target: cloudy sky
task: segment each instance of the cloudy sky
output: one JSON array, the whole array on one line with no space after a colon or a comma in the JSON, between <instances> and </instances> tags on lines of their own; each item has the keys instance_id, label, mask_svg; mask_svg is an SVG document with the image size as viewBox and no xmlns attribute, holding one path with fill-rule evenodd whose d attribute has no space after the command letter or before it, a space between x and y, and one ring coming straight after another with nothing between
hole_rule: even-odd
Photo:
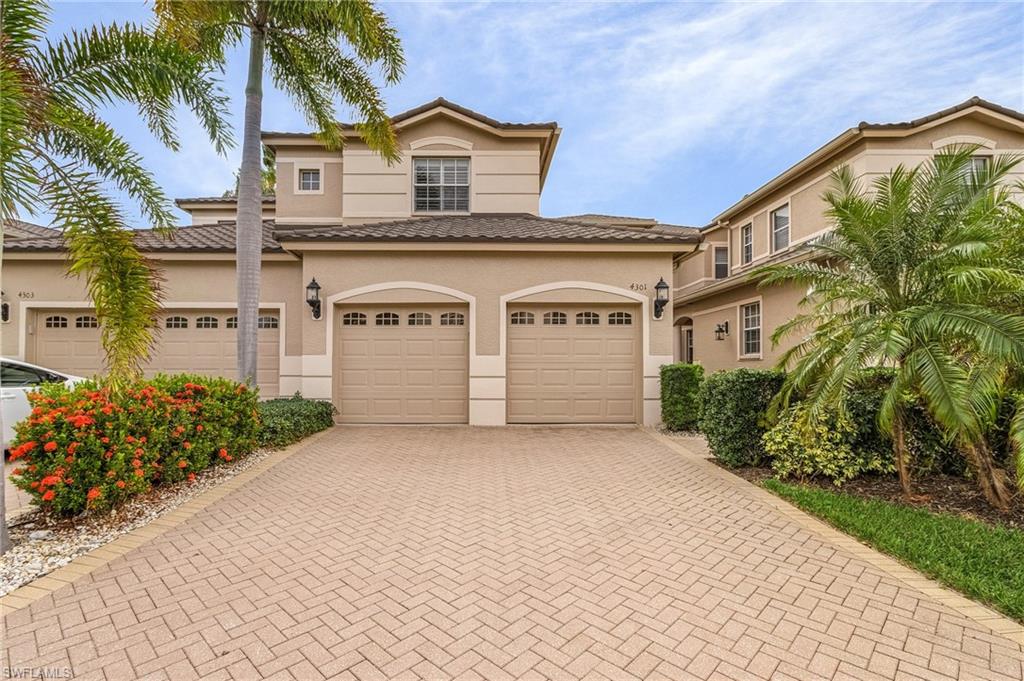
<instances>
[{"instance_id":1,"label":"cloudy sky","mask_svg":"<svg viewBox=\"0 0 1024 681\"><path fill-rule=\"evenodd\" d=\"M925 115L976 95L1024 111L1024 2L914 2L554 3L386 2L381 4L401 34L409 66L401 84L385 91L390 110L396 113L442 96L498 119L517 122L558 120L564 131L542 199L542 213L549 216L591 212L653 217L668 223L702 225L725 207L841 132L861 121L894 122ZM215 195L232 185L240 152L218 157L188 114L179 119L183 150L174 154L156 144L131 110L121 108L103 113L143 154L170 197ZM51 35L101 22L150 21L151 6L140 2L55 2ZM264 106L264 129L307 130L305 121L284 96L269 87ZM222 79L232 99L236 127L241 117L245 55L237 52Z\"/></svg>"}]
</instances>

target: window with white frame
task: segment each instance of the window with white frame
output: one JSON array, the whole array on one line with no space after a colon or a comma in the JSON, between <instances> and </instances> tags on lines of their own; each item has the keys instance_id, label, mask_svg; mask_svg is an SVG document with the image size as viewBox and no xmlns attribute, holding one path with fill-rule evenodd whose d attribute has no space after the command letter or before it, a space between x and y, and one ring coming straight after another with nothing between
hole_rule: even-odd
<instances>
[{"instance_id":1,"label":"window with white frame","mask_svg":"<svg viewBox=\"0 0 1024 681\"><path fill-rule=\"evenodd\" d=\"M770 217L770 223L772 230L772 250L777 251L781 250L789 246L790 240L790 204L786 204L771 212Z\"/></svg>"},{"instance_id":2,"label":"window with white frame","mask_svg":"<svg viewBox=\"0 0 1024 681\"><path fill-rule=\"evenodd\" d=\"M366 326L367 322L367 317L365 313L359 312L347 312L342 315L342 326Z\"/></svg>"},{"instance_id":3,"label":"window with white frame","mask_svg":"<svg viewBox=\"0 0 1024 681\"><path fill-rule=\"evenodd\" d=\"M693 353L693 331L692 327L687 327L683 329L683 360L685 363L692 364L694 356Z\"/></svg>"},{"instance_id":4,"label":"window with white frame","mask_svg":"<svg viewBox=\"0 0 1024 681\"><path fill-rule=\"evenodd\" d=\"M398 326L400 323L400 318L399 314L392 312L384 312L376 314L375 321L376 326Z\"/></svg>"},{"instance_id":5,"label":"window with white frame","mask_svg":"<svg viewBox=\"0 0 1024 681\"><path fill-rule=\"evenodd\" d=\"M520 311L516 311L511 314L510 319L511 325L534 325L535 316L532 312Z\"/></svg>"},{"instance_id":6,"label":"window with white frame","mask_svg":"<svg viewBox=\"0 0 1024 681\"><path fill-rule=\"evenodd\" d=\"M408 326L430 326L432 323L432 316L430 313L422 312L416 312L408 314Z\"/></svg>"},{"instance_id":7,"label":"window with white frame","mask_svg":"<svg viewBox=\"0 0 1024 681\"><path fill-rule=\"evenodd\" d=\"M586 311L584 312L580 312L576 314L576 325L596 325L600 324L600 315L596 312Z\"/></svg>"},{"instance_id":8,"label":"window with white frame","mask_svg":"<svg viewBox=\"0 0 1024 681\"><path fill-rule=\"evenodd\" d=\"M740 236L741 242L741 260L743 264L748 264L752 262L753 258L753 231L752 224L747 224L742 227Z\"/></svg>"},{"instance_id":9,"label":"window with white frame","mask_svg":"<svg viewBox=\"0 0 1024 681\"><path fill-rule=\"evenodd\" d=\"M761 354L761 302L754 302L740 306L741 336L741 356L756 356Z\"/></svg>"},{"instance_id":10,"label":"window with white frame","mask_svg":"<svg viewBox=\"0 0 1024 681\"><path fill-rule=\"evenodd\" d=\"M166 318L165 323L165 329L184 329L188 328L188 319L181 316L171 316Z\"/></svg>"},{"instance_id":11,"label":"window with white frame","mask_svg":"<svg viewBox=\"0 0 1024 681\"><path fill-rule=\"evenodd\" d=\"M627 326L632 324L632 315L628 312L623 312L620 311L614 312L608 314L608 324L613 326L617 325L622 326Z\"/></svg>"},{"instance_id":12,"label":"window with white frame","mask_svg":"<svg viewBox=\"0 0 1024 681\"><path fill-rule=\"evenodd\" d=\"M414 209L418 212L466 212L470 211L469 200L470 169L469 158L415 158L413 172L414 190Z\"/></svg>"},{"instance_id":13,"label":"window with white frame","mask_svg":"<svg viewBox=\"0 0 1024 681\"><path fill-rule=\"evenodd\" d=\"M227 329L238 329L238 316L230 316L226 318L225 325Z\"/></svg>"},{"instance_id":14,"label":"window with white frame","mask_svg":"<svg viewBox=\"0 0 1024 681\"><path fill-rule=\"evenodd\" d=\"M727 278L729 274L729 256L727 247L714 247L714 279L721 279Z\"/></svg>"},{"instance_id":15,"label":"window with white frame","mask_svg":"<svg viewBox=\"0 0 1024 681\"><path fill-rule=\"evenodd\" d=\"M94 316L88 315L86 316L80 316L76 318L76 322L75 324L76 328L99 328L98 319Z\"/></svg>"},{"instance_id":16,"label":"window with white frame","mask_svg":"<svg viewBox=\"0 0 1024 681\"><path fill-rule=\"evenodd\" d=\"M971 156L968 160L963 169L962 174L963 181L966 183L972 181L972 179L987 171L990 166L991 161L991 157L987 156Z\"/></svg>"},{"instance_id":17,"label":"window with white frame","mask_svg":"<svg viewBox=\"0 0 1024 681\"><path fill-rule=\"evenodd\" d=\"M218 328L218 320L216 317L208 316L201 316L196 319L195 327L198 329L214 329Z\"/></svg>"},{"instance_id":18,"label":"window with white frame","mask_svg":"<svg viewBox=\"0 0 1024 681\"><path fill-rule=\"evenodd\" d=\"M440 326L464 326L465 322L465 317L462 313L454 312L447 312L440 315Z\"/></svg>"},{"instance_id":19,"label":"window with white frame","mask_svg":"<svg viewBox=\"0 0 1024 681\"><path fill-rule=\"evenodd\" d=\"M543 320L544 325L554 325L561 326L567 324L567 316L566 312L554 311L544 313Z\"/></svg>"},{"instance_id":20,"label":"window with white frame","mask_svg":"<svg viewBox=\"0 0 1024 681\"><path fill-rule=\"evenodd\" d=\"M263 316L259 316L257 320L257 329L275 329L279 328L279 319L275 316L265 315Z\"/></svg>"},{"instance_id":21,"label":"window with white frame","mask_svg":"<svg viewBox=\"0 0 1024 681\"><path fill-rule=\"evenodd\" d=\"M321 190L321 172L319 168L300 168L298 171L298 190L304 192L317 192Z\"/></svg>"},{"instance_id":22,"label":"window with white frame","mask_svg":"<svg viewBox=\"0 0 1024 681\"><path fill-rule=\"evenodd\" d=\"M68 321L66 317L57 315L59 316L50 316L45 319L45 328L68 328Z\"/></svg>"}]
</instances>

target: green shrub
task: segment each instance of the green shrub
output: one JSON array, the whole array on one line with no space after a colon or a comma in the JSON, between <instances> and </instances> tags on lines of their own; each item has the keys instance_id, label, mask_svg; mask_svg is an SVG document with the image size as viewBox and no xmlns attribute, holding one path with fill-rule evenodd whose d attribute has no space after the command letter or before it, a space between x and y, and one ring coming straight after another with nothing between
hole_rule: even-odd
<instances>
[{"instance_id":1,"label":"green shrub","mask_svg":"<svg viewBox=\"0 0 1024 681\"><path fill-rule=\"evenodd\" d=\"M65 384L48 384L28 395L33 407L30 416L17 425L10 458L17 464L12 477L13 483L33 496L35 502L48 512L69 516L87 509L105 509L158 484L190 477L211 464L247 454L255 447L259 424L256 393L241 384L222 379L183 375L158 378L133 385L116 395L88 380L69 389Z\"/></svg>"},{"instance_id":2,"label":"green shrub","mask_svg":"<svg viewBox=\"0 0 1024 681\"><path fill-rule=\"evenodd\" d=\"M759 465L764 459L762 437L766 431L765 414L772 400L782 386L784 375L781 371L767 370L737 369L713 373L704 380L698 392L700 404L699 427L706 437L710 448L715 457L728 466Z\"/></svg>"},{"instance_id":3,"label":"green shrub","mask_svg":"<svg viewBox=\"0 0 1024 681\"><path fill-rule=\"evenodd\" d=\"M892 473L895 469L891 448L877 447L858 448L858 427L849 416L833 414L812 425L809 421L806 409L798 404L783 412L778 421L763 437L764 448L774 471L782 478L794 477L803 481L810 478L825 477L838 486L844 482L865 473Z\"/></svg>"},{"instance_id":4,"label":"green shrub","mask_svg":"<svg viewBox=\"0 0 1024 681\"><path fill-rule=\"evenodd\" d=\"M689 431L696 430L698 422L698 391L704 376L704 368L699 365L683 363L676 363L662 366L660 370L660 381L662 420L667 429L677 431Z\"/></svg>"},{"instance_id":5,"label":"green shrub","mask_svg":"<svg viewBox=\"0 0 1024 681\"><path fill-rule=\"evenodd\" d=\"M295 442L315 433L334 426L335 405L328 401L304 399L297 392L294 397L271 400L260 403L259 408L262 424L260 435L260 444L264 446L282 446Z\"/></svg>"}]
</instances>

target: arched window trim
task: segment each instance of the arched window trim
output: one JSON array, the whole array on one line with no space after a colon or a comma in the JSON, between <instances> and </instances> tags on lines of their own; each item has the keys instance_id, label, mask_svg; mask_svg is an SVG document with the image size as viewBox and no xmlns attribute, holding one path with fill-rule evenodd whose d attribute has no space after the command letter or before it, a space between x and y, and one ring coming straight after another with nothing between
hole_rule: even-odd
<instances>
[{"instance_id":1,"label":"arched window trim","mask_svg":"<svg viewBox=\"0 0 1024 681\"><path fill-rule=\"evenodd\" d=\"M279 320L277 316L271 315L260 315L257 320L257 329L279 329Z\"/></svg>"},{"instance_id":2,"label":"arched window trim","mask_svg":"<svg viewBox=\"0 0 1024 681\"><path fill-rule=\"evenodd\" d=\"M543 314L543 325L549 325L560 326L567 325L568 321L568 316L565 312L559 311L550 311Z\"/></svg>"},{"instance_id":3,"label":"arched window trim","mask_svg":"<svg viewBox=\"0 0 1024 681\"><path fill-rule=\"evenodd\" d=\"M393 312L382 312L375 315L375 326L400 326L400 315Z\"/></svg>"},{"instance_id":4,"label":"arched window trim","mask_svg":"<svg viewBox=\"0 0 1024 681\"><path fill-rule=\"evenodd\" d=\"M231 316L226 318L225 323L225 328L230 329L238 329L238 316Z\"/></svg>"},{"instance_id":5,"label":"arched window trim","mask_svg":"<svg viewBox=\"0 0 1024 681\"><path fill-rule=\"evenodd\" d=\"M54 315L46 317L45 321L45 328L68 328L68 321L67 317L60 315Z\"/></svg>"},{"instance_id":6,"label":"arched window trim","mask_svg":"<svg viewBox=\"0 0 1024 681\"><path fill-rule=\"evenodd\" d=\"M597 312L589 311L583 311L577 313L575 317L576 323L578 325L598 325L600 322L600 316Z\"/></svg>"},{"instance_id":7,"label":"arched window trim","mask_svg":"<svg viewBox=\"0 0 1024 681\"><path fill-rule=\"evenodd\" d=\"M608 325L616 325L627 326L632 325L632 313L620 311L608 313Z\"/></svg>"},{"instance_id":8,"label":"arched window trim","mask_svg":"<svg viewBox=\"0 0 1024 681\"><path fill-rule=\"evenodd\" d=\"M433 320L431 314L426 312L413 312L408 314L407 322L409 326L431 326Z\"/></svg>"},{"instance_id":9,"label":"arched window trim","mask_svg":"<svg viewBox=\"0 0 1024 681\"><path fill-rule=\"evenodd\" d=\"M219 328L219 319L213 316L206 315L195 318L195 328L200 329L215 329Z\"/></svg>"},{"instance_id":10,"label":"arched window trim","mask_svg":"<svg viewBox=\"0 0 1024 681\"><path fill-rule=\"evenodd\" d=\"M75 321L75 328L99 328L98 319L92 315L83 315L77 317Z\"/></svg>"},{"instance_id":11,"label":"arched window trim","mask_svg":"<svg viewBox=\"0 0 1024 681\"><path fill-rule=\"evenodd\" d=\"M365 313L359 312L347 312L342 315L342 326L365 326L367 323L367 317Z\"/></svg>"},{"instance_id":12,"label":"arched window trim","mask_svg":"<svg viewBox=\"0 0 1024 681\"><path fill-rule=\"evenodd\" d=\"M440 315L440 326L465 326L465 314L458 312L447 312Z\"/></svg>"},{"instance_id":13,"label":"arched window trim","mask_svg":"<svg viewBox=\"0 0 1024 681\"><path fill-rule=\"evenodd\" d=\"M189 326L187 317L178 316L170 316L165 319L164 327L167 329L187 329Z\"/></svg>"},{"instance_id":14,"label":"arched window trim","mask_svg":"<svg viewBox=\"0 0 1024 681\"><path fill-rule=\"evenodd\" d=\"M511 325L533 325L535 322L535 317L534 313L526 311L516 311L511 314L510 321Z\"/></svg>"}]
</instances>

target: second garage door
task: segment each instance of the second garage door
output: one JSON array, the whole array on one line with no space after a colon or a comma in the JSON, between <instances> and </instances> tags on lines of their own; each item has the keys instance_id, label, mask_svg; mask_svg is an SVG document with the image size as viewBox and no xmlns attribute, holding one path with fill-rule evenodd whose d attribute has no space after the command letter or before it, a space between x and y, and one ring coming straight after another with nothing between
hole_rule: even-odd
<instances>
[{"instance_id":1,"label":"second garage door","mask_svg":"<svg viewBox=\"0 0 1024 681\"><path fill-rule=\"evenodd\" d=\"M237 321L234 311L181 309L163 312L160 317L151 359L144 368L147 375L158 373L190 373L236 378L236 345ZM34 351L29 360L44 367L86 377L102 373L105 369L97 319L91 311L69 309L65 310L37 310L32 331L35 335ZM259 316L258 367L258 383L262 397L278 396L280 321L276 312L261 311Z\"/></svg>"},{"instance_id":2,"label":"second garage door","mask_svg":"<svg viewBox=\"0 0 1024 681\"><path fill-rule=\"evenodd\" d=\"M638 406L640 394L640 325L639 310L637 306L567 305L509 306L508 320L507 413L508 423L638 423Z\"/></svg>"},{"instance_id":3,"label":"second garage door","mask_svg":"<svg viewBox=\"0 0 1024 681\"><path fill-rule=\"evenodd\" d=\"M334 395L341 423L468 423L468 331L466 306L457 305L342 306L337 312Z\"/></svg>"}]
</instances>

